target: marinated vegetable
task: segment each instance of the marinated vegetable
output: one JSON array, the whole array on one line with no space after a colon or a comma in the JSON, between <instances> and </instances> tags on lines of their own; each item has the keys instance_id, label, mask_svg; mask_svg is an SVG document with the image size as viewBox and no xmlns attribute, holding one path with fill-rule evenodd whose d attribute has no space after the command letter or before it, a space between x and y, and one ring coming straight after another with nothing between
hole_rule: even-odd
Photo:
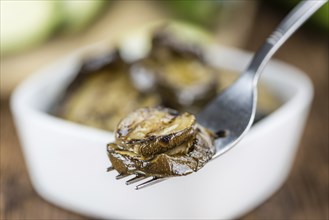
<instances>
[{"instance_id":1,"label":"marinated vegetable","mask_svg":"<svg viewBox=\"0 0 329 220\"><path fill-rule=\"evenodd\" d=\"M136 108L148 106L153 106L159 104L160 100L156 94L145 94L138 91L133 85L128 72L129 66L121 59L117 53L113 53L84 63L81 68L76 78L68 88L65 95L62 99L57 112L62 118L72 121L107 130L113 131L118 123L123 117Z\"/></svg>"},{"instance_id":2,"label":"marinated vegetable","mask_svg":"<svg viewBox=\"0 0 329 220\"><path fill-rule=\"evenodd\" d=\"M131 150L135 153L145 157L153 156L156 154L165 152L184 143L188 139L194 136L195 132L195 118L193 115L186 113L179 115L176 111L168 109L150 108L137 110L130 114L119 123L116 132L116 141L127 150Z\"/></svg>"},{"instance_id":3,"label":"marinated vegetable","mask_svg":"<svg viewBox=\"0 0 329 220\"><path fill-rule=\"evenodd\" d=\"M218 71L213 68L205 62L202 52L202 48L194 44L183 42L174 38L164 31L162 31L155 34L152 41L152 48L148 57L136 63L139 69L144 69L144 71L153 73L156 79L155 84L158 91L162 98L163 104L172 108L184 111L197 112L200 106L202 106L214 98L217 92L218 83L217 74Z\"/></svg>"},{"instance_id":4,"label":"marinated vegetable","mask_svg":"<svg viewBox=\"0 0 329 220\"><path fill-rule=\"evenodd\" d=\"M157 177L186 175L195 172L204 166L211 158L215 151L213 144L213 138L212 134L200 125L196 123L194 116L188 113L179 114L177 111L171 109L158 107L156 108L143 108L131 113L119 123L115 134L116 140L114 143L110 143L107 148L109 157L114 168L121 174L131 174L140 173L149 176L157 176Z\"/></svg>"}]
</instances>

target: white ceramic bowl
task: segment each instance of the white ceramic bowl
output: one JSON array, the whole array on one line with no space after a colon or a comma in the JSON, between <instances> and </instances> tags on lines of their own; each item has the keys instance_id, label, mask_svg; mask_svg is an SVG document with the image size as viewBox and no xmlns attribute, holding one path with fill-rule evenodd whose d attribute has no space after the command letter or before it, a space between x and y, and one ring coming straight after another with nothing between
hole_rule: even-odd
<instances>
[{"instance_id":1,"label":"white ceramic bowl","mask_svg":"<svg viewBox=\"0 0 329 220\"><path fill-rule=\"evenodd\" d=\"M106 152L106 143L113 141L113 134L111 133L69 122L50 115L46 112L55 101L73 74L79 63L79 56L76 54L42 70L19 86L12 97L11 106L32 183L37 192L45 199L57 205L73 211L97 218L155 219L228 219L239 217L254 208L274 193L284 182L290 170L309 109L313 93L311 82L300 70L278 61L271 61L264 71L262 79L267 83L267 87L283 100L284 104L277 110L254 126L243 140L235 147L224 155L208 164L197 173L184 177L175 178L136 192L131 186L126 186L123 181L115 181L116 172L110 173L104 172L110 164ZM214 48L209 53L212 62L219 66L230 70L242 71L246 66L252 55L235 49L223 48Z\"/></svg>"}]
</instances>

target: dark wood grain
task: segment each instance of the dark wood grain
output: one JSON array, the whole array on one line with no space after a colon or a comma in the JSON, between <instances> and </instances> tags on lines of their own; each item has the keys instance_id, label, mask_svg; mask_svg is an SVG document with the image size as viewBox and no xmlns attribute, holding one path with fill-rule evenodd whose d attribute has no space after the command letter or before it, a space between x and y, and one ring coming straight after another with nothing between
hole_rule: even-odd
<instances>
[{"instance_id":1,"label":"dark wood grain","mask_svg":"<svg viewBox=\"0 0 329 220\"><path fill-rule=\"evenodd\" d=\"M0 159L1 157L0 174L0 219L4 220L15 219L19 220L24 219L69 219L86 219L78 215L59 208L45 201L37 195L33 189L29 180L27 170L20 146L9 110L9 105L8 101L1 100L1 134L0 143L1 149Z\"/></svg>"},{"instance_id":2,"label":"dark wood grain","mask_svg":"<svg viewBox=\"0 0 329 220\"><path fill-rule=\"evenodd\" d=\"M315 86L315 96L309 119L304 133L293 169L289 178L282 188L266 202L241 219L301 219L320 220L329 218L328 213L328 188L329 184L328 177L328 77L328 40L324 34L315 33L310 29L306 27L291 38L278 53L276 57L300 68L310 76ZM41 199L32 188L12 120L7 100L1 100L1 123L0 156L1 160L0 171L1 178L0 183L0 218L5 220L14 219L88 219L88 218L59 208ZM250 39L246 49L255 50L270 33L282 17L282 16L265 7L259 14L254 28L255 34Z\"/></svg>"}]
</instances>

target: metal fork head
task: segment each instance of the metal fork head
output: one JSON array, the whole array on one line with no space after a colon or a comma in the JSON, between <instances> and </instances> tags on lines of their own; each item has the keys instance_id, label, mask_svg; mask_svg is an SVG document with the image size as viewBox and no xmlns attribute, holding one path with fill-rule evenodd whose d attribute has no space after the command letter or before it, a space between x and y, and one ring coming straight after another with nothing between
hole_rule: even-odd
<instances>
[{"instance_id":1,"label":"metal fork head","mask_svg":"<svg viewBox=\"0 0 329 220\"><path fill-rule=\"evenodd\" d=\"M162 177L148 176L138 173L134 174L118 174L115 178L118 180L125 178L130 176L131 178L125 182L127 186L128 185L134 184L142 181L144 182L140 183L137 185L135 187L136 190L142 189L146 187L150 186L168 179L169 178ZM109 172L115 170L112 166L107 168L107 172ZM146 181L143 181L144 180Z\"/></svg>"},{"instance_id":2,"label":"metal fork head","mask_svg":"<svg viewBox=\"0 0 329 220\"><path fill-rule=\"evenodd\" d=\"M251 126L255 116L257 93L257 88L254 83L254 78L248 74L244 74L233 84L218 96L201 112L197 116L197 122L214 132L218 137L215 141L216 152L212 159L217 157L230 149L241 139Z\"/></svg>"}]
</instances>

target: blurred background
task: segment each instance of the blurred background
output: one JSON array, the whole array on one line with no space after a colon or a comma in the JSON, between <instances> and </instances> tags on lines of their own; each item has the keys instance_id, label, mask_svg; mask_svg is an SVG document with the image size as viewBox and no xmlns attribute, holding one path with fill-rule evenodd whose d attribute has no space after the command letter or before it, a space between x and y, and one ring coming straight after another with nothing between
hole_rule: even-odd
<instances>
[{"instance_id":1,"label":"blurred background","mask_svg":"<svg viewBox=\"0 0 329 220\"><path fill-rule=\"evenodd\" d=\"M215 1L200 0L190 1L122 1L82 0L62 1L58 0L32 1L13 1L1 0L1 78L0 82L1 102L1 174L0 203L1 219L87 219L87 218L56 207L40 198L31 187L9 108L9 99L13 90L18 84L32 73L45 66L82 47L102 42L110 48L130 29L141 27L152 21L171 18L186 21L212 32L219 44L255 51L281 20L299 0L274 0L262 1L250 0ZM329 24L327 3L281 48L275 57L301 69L309 75L315 87L315 97L308 122L292 172L286 184L269 200L242 218L245 219L328 219L328 184L328 58L328 36Z\"/></svg>"}]
</instances>

